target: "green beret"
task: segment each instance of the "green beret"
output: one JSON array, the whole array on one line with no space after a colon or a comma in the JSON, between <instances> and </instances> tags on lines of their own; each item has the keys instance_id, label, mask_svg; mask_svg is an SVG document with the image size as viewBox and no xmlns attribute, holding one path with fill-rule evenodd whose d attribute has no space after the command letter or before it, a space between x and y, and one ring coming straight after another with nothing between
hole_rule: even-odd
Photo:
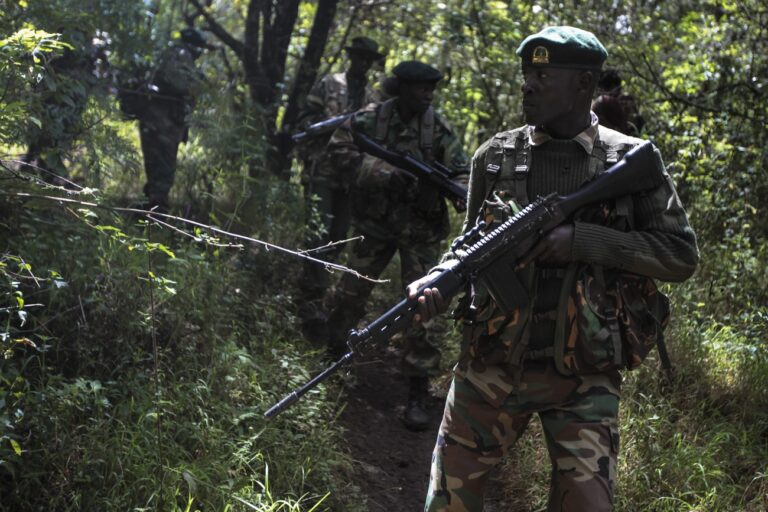
<instances>
[{"instance_id":1,"label":"green beret","mask_svg":"<svg viewBox=\"0 0 768 512\"><path fill-rule=\"evenodd\" d=\"M406 82L437 82L443 78L442 73L435 68L419 61L410 60L401 62L394 67L392 71L395 76L400 80Z\"/></svg>"},{"instance_id":2,"label":"green beret","mask_svg":"<svg viewBox=\"0 0 768 512\"><path fill-rule=\"evenodd\" d=\"M581 69L600 69L609 54L593 33L584 30L568 26L554 26L548 27L537 33L526 38L516 50L516 54L521 57L523 65Z\"/></svg>"}]
</instances>

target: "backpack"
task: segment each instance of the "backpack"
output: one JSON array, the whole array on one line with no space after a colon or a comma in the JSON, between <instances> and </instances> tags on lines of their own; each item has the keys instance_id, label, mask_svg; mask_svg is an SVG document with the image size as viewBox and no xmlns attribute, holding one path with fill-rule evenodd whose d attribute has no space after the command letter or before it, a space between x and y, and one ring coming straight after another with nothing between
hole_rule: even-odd
<instances>
[{"instance_id":1,"label":"backpack","mask_svg":"<svg viewBox=\"0 0 768 512\"><path fill-rule=\"evenodd\" d=\"M147 65L133 65L127 70L121 71L116 94L119 108L124 118L128 120L134 120L142 118L148 109L150 104L152 93L149 88L149 79L151 71Z\"/></svg>"}]
</instances>

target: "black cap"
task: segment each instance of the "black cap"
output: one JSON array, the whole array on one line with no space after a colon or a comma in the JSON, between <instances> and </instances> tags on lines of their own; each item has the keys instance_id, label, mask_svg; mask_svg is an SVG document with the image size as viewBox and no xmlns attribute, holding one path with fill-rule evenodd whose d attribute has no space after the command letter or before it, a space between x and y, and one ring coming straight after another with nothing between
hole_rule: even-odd
<instances>
[{"instance_id":1,"label":"black cap","mask_svg":"<svg viewBox=\"0 0 768 512\"><path fill-rule=\"evenodd\" d=\"M581 69L601 69L608 55L607 51L594 34L584 30L568 26L555 26L548 27L537 33L526 38L517 49L516 54L521 57L523 65Z\"/></svg>"},{"instance_id":2,"label":"black cap","mask_svg":"<svg viewBox=\"0 0 768 512\"><path fill-rule=\"evenodd\" d=\"M406 82L435 82L440 81L443 77L442 73L434 67L419 61L412 60L401 62L394 67L392 71L395 76L400 80Z\"/></svg>"},{"instance_id":3,"label":"black cap","mask_svg":"<svg viewBox=\"0 0 768 512\"><path fill-rule=\"evenodd\" d=\"M363 53L371 55L376 60L383 58L385 56L378 51L379 47L378 43L372 39L360 36L353 38L350 46L344 47L347 52Z\"/></svg>"},{"instance_id":4,"label":"black cap","mask_svg":"<svg viewBox=\"0 0 768 512\"><path fill-rule=\"evenodd\" d=\"M180 31L180 40L185 43L196 47L203 48L209 48L205 35L200 31L196 29L192 28L186 28Z\"/></svg>"}]
</instances>

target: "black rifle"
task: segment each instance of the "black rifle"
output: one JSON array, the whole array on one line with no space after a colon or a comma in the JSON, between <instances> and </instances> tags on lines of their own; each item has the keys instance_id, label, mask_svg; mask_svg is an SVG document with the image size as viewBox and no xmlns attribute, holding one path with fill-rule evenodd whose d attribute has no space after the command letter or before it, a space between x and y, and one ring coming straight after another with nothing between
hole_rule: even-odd
<instances>
[{"instance_id":1,"label":"black rifle","mask_svg":"<svg viewBox=\"0 0 768 512\"><path fill-rule=\"evenodd\" d=\"M441 194L455 203L462 205L466 204L467 196L467 189L451 180L452 170L435 161L430 165L406 153L386 148L360 132L352 130L353 141L358 148L365 152L409 173L413 176L424 179L433 185Z\"/></svg>"},{"instance_id":2,"label":"black rifle","mask_svg":"<svg viewBox=\"0 0 768 512\"><path fill-rule=\"evenodd\" d=\"M320 135L329 133L333 131L356 113L354 112L337 116L312 124L303 131L296 133L291 136L292 140L296 143L304 142L306 139L310 139Z\"/></svg>"},{"instance_id":3,"label":"black rifle","mask_svg":"<svg viewBox=\"0 0 768 512\"><path fill-rule=\"evenodd\" d=\"M655 188L665 182L665 176L656 163L653 147L650 143L644 143L629 151L624 158L594 180L568 196L553 194L539 198L521 211L472 243L466 249L457 252L458 248L476 238L484 226L480 223L453 243L452 248L457 257L451 267L436 274L434 279L420 289L417 298L425 288L437 288L444 299L448 300L462 290L469 280L480 277L500 265L508 268L523 256L548 232L562 224L576 211L585 206ZM302 387L290 393L264 413L267 418L274 417L294 403L303 395L353 359L355 353L368 344L382 343L410 325L417 308L417 301L406 298L363 329L350 331L346 342L350 351ZM503 303L504 297L498 297L491 288L489 291L496 301Z\"/></svg>"}]
</instances>

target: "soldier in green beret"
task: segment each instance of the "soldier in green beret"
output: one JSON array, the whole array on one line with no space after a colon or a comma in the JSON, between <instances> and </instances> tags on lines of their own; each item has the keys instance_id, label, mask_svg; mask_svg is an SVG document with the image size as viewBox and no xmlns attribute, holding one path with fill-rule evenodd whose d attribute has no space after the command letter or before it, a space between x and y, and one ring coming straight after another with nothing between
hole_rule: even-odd
<instances>
[{"instance_id":1,"label":"soldier in green beret","mask_svg":"<svg viewBox=\"0 0 768 512\"><path fill-rule=\"evenodd\" d=\"M306 229L305 246L309 248L323 247L330 242L345 240L350 224L349 189L352 177L331 165L326 149L331 133L316 136L298 147L298 154L303 163L301 178L305 200ZM311 124L356 111L369 104L377 102L377 95L369 85L367 74L374 64L384 58L376 41L363 36L353 38L351 44L345 48L349 62L346 72L326 74L313 87L307 97L305 106L299 117L298 125L304 128ZM303 285L297 298L304 336L312 341L317 339L326 320L321 303L323 295L329 286L329 274L326 269L308 261L304 266L301 281ZM326 261L336 261L344 245L330 246L317 256Z\"/></svg>"},{"instance_id":2,"label":"soldier in green beret","mask_svg":"<svg viewBox=\"0 0 768 512\"><path fill-rule=\"evenodd\" d=\"M605 512L612 509L619 438L618 417L622 369L637 366L646 354L636 351L634 341L642 337L656 340L665 319L665 300L652 280L683 281L695 271L699 255L695 236L668 174L666 182L653 190L584 209L545 236L496 287L525 291L519 305L508 311L496 304L481 281L473 282L472 292L460 305L466 343L456 366L433 456L425 512L481 512L488 474L521 436L535 413L540 419L552 466L548 511ZM593 34L573 27L550 27L525 39L516 51L523 64L522 109L526 125L494 136L479 147L472 160L465 231L475 225L477 216L489 221L492 228L538 196L572 193L621 158L630 149L644 142L600 125L590 105L607 51ZM408 294L420 302L417 324L448 308L435 287L417 297L418 288L431 282L429 275L409 285ZM660 153L656 150L656 165L666 174Z\"/></svg>"},{"instance_id":3,"label":"soldier in green beret","mask_svg":"<svg viewBox=\"0 0 768 512\"><path fill-rule=\"evenodd\" d=\"M351 194L354 234L364 236L352 246L348 265L362 274L374 278L380 275L396 253L400 256L402 281L405 285L423 274L438 261L441 241L449 234L449 222L446 202L433 186L375 157L361 153L352 140L351 130L357 131L392 149L408 153L425 162L439 162L451 170L455 181L465 184L469 160L456 136L432 106L435 88L443 76L438 70L422 62L406 61L392 69L396 80L387 87L394 97L374 107L365 109L335 132L329 144L329 151L335 168L354 176L355 180ZM422 325L406 331L402 363L403 373L409 377L409 396L403 419L407 427L413 430L424 430L428 425L428 378L439 373L440 352L428 339L427 331ZM333 294L329 294L328 339L332 352L345 351L346 334L364 315L366 301L372 289L372 282L345 273Z\"/></svg>"}]
</instances>

